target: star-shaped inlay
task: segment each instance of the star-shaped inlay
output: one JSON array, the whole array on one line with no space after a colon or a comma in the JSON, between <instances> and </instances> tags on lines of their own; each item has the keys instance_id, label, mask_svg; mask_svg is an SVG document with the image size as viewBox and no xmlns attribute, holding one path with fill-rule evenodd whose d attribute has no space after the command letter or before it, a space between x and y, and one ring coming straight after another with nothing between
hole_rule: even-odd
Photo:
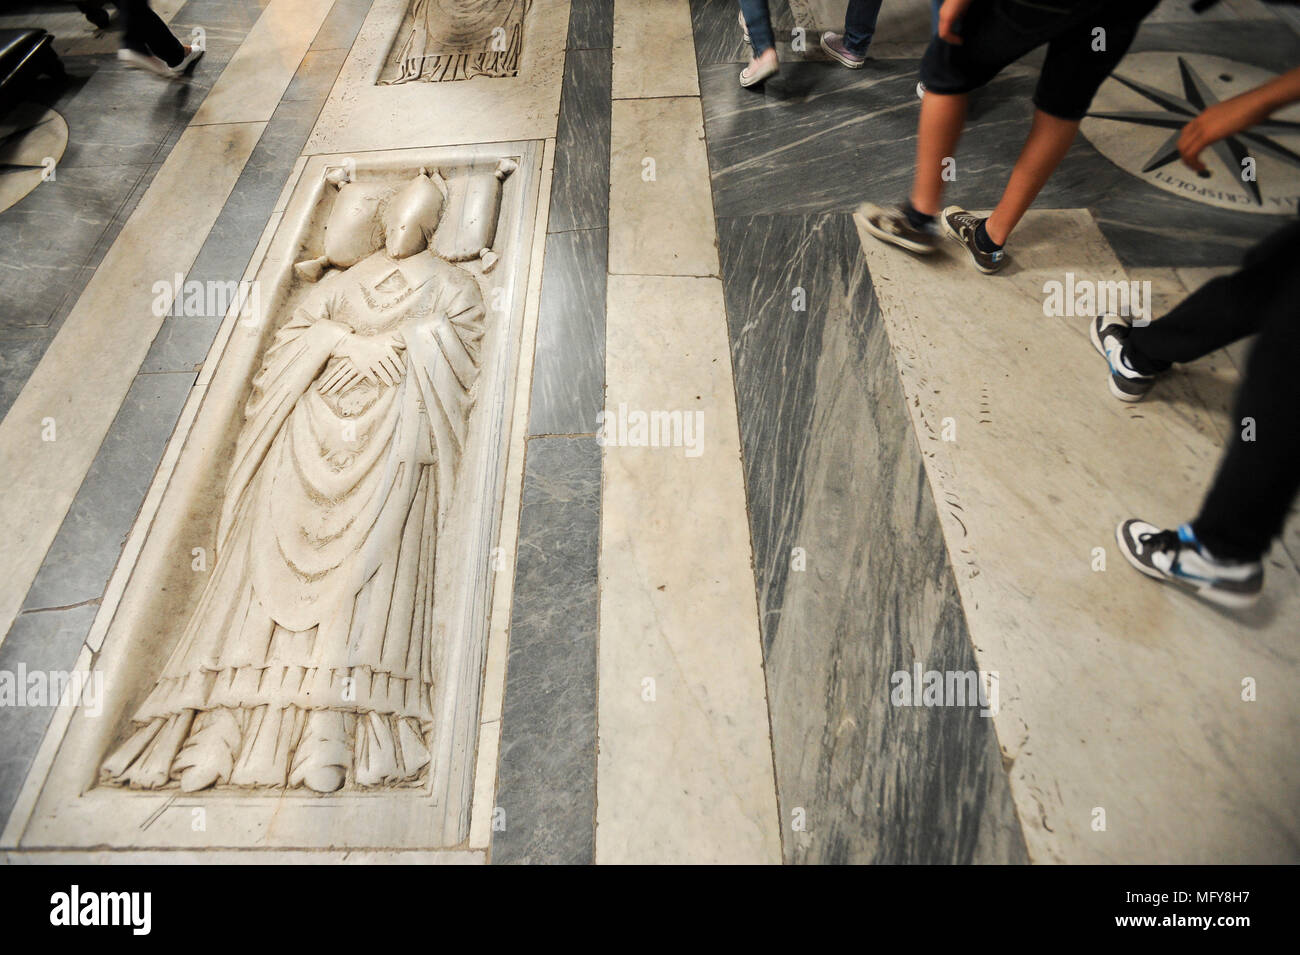
<instances>
[{"instance_id":1,"label":"star-shaped inlay","mask_svg":"<svg viewBox=\"0 0 1300 955\"><path fill-rule=\"evenodd\" d=\"M1128 78L1117 73L1111 78L1158 106L1159 110L1088 113L1092 117L1173 130L1143 167L1142 172L1151 172L1179 158L1177 142L1183 127L1203 110L1220 102L1208 86L1183 57L1179 55L1178 60L1183 90L1182 97ZM1243 160L1250 156L1248 145L1300 169L1300 155L1270 138L1270 134L1300 132L1300 123L1280 120L1268 120L1209 146L1230 170L1241 170ZM1264 205L1258 182L1254 178L1242 181L1257 205Z\"/></svg>"}]
</instances>

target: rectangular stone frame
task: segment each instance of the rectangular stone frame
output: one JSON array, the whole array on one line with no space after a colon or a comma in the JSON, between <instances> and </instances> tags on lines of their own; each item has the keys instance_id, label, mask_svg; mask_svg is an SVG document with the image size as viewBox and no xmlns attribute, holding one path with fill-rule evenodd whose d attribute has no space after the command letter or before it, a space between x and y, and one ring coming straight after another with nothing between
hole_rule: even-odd
<instances>
[{"instance_id":1,"label":"rectangular stone frame","mask_svg":"<svg viewBox=\"0 0 1300 955\"><path fill-rule=\"evenodd\" d=\"M453 556L441 560L435 583L448 639L441 680L435 691L434 758L426 785L417 788L316 795L294 790L280 793L137 791L98 785L99 764L150 687L198 597L200 578L190 568L192 548L212 546L225 476L223 465L242 422L244 405L274 322L244 323L233 307L207 358L195 392L208 383L152 520L143 511L127 542L144 535L133 566L119 565L91 633L106 633L93 667L104 675L103 711L97 718L78 708L65 723L56 718L50 733L61 732L51 764L32 809L16 842L23 849L366 848L434 849L464 846L468 840L486 653L501 524L529 272L544 145L531 142L311 156L302 165L282 218L267 225L273 236L257 274L264 313L282 320L294 262L319 254L319 237L333 189L323 180L326 169L351 162L358 177L415 174L422 167L491 169L502 157L518 162L518 169L504 181L494 250L501 258L483 285L488 312L478 396L447 527L443 531Z\"/></svg>"}]
</instances>

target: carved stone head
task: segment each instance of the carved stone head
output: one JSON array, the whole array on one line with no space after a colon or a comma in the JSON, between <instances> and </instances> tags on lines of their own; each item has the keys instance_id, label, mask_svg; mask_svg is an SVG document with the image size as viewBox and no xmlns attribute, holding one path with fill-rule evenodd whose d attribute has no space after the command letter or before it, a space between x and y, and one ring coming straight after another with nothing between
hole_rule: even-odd
<instances>
[{"instance_id":1,"label":"carved stone head","mask_svg":"<svg viewBox=\"0 0 1300 955\"><path fill-rule=\"evenodd\" d=\"M399 259L418 253L427 248L439 222L446 196L446 188L435 171L436 181L422 169L420 174L391 197L383 213L383 223L386 251L392 258Z\"/></svg>"}]
</instances>

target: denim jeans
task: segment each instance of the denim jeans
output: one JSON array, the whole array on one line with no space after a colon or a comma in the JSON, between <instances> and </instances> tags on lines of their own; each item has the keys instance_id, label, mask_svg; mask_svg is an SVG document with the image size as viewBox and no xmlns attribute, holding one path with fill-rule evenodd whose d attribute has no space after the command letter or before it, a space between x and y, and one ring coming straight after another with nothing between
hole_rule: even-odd
<instances>
[{"instance_id":1,"label":"denim jeans","mask_svg":"<svg viewBox=\"0 0 1300 955\"><path fill-rule=\"evenodd\" d=\"M740 0L740 6L749 34L755 58L775 46L775 42L767 0Z\"/></svg>"},{"instance_id":2,"label":"denim jeans","mask_svg":"<svg viewBox=\"0 0 1300 955\"><path fill-rule=\"evenodd\" d=\"M849 0L845 14L844 33L844 44L848 51L856 56L865 56L873 36L882 0Z\"/></svg>"}]
</instances>

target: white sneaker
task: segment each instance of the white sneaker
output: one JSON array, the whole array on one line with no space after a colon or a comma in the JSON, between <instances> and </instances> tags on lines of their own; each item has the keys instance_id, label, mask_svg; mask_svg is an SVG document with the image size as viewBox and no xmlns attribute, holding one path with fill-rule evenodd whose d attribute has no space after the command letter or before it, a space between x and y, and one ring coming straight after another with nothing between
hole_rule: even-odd
<instances>
[{"instance_id":1,"label":"white sneaker","mask_svg":"<svg viewBox=\"0 0 1300 955\"><path fill-rule=\"evenodd\" d=\"M117 52L117 58L129 68L139 69L147 71L164 78L172 78L173 74L170 67L158 57L146 54L127 48L120 48Z\"/></svg>"},{"instance_id":2,"label":"white sneaker","mask_svg":"<svg viewBox=\"0 0 1300 955\"><path fill-rule=\"evenodd\" d=\"M923 82L918 81L916 88L916 94L919 99L923 100L926 92L926 88Z\"/></svg>"},{"instance_id":3,"label":"white sneaker","mask_svg":"<svg viewBox=\"0 0 1300 955\"><path fill-rule=\"evenodd\" d=\"M1240 608L1249 606L1260 596L1263 580L1263 567L1260 561L1225 561L1214 557L1201 547L1188 524L1174 530L1163 530L1156 526L1136 519L1128 519L1116 528L1117 543L1129 563L1146 576L1173 584L1199 597L1227 607Z\"/></svg>"},{"instance_id":4,"label":"white sneaker","mask_svg":"<svg viewBox=\"0 0 1300 955\"><path fill-rule=\"evenodd\" d=\"M203 57L205 50L202 48L191 48L187 53L180 63L173 67L168 68L172 76L178 78L185 77L197 61Z\"/></svg>"}]
</instances>

